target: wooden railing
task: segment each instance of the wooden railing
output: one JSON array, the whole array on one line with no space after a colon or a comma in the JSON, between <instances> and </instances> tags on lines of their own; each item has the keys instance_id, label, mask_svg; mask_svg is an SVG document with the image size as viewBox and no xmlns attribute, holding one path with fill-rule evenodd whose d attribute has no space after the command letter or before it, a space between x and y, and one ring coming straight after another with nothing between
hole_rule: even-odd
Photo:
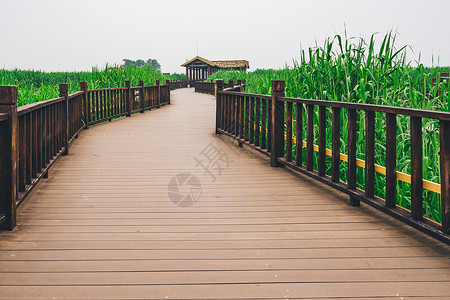
<instances>
[{"instance_id":1,"label":"wooden railing","mask_svg":"<svg viewBox=\"0 0 450 300\"><path fill-rule=\"evenodd\" d=\"M170 90L171 90L182 88L187 88L190 82L187 80L183 81L170 81L169 84Z\"/></svg>"},{"instance_id":2,"label":"wooden railing","mask_svg":"<svg viewBox=\"0 0 450 300\"><path fill-rule=\"evenodd\" d=\"M200 81L195 83L195 92L211 94L209 95L215 95L215 82L202 82Z\"/></svg>"},{"instance_id":3,"label":"wooden railing","mask_svg":"<svg viewBox=\"0 0 450 300\"><path fill-rule=\"evenodd\" d=\"M195 82L195 92L204 93L206 93L212 95L216 95L216 83L214 82L204 82L198 81L200 82ZM243 79L237 81L237 86L239 86L239 89L245 89L245 79ZM234 88L234 81L230 79L228 83L223 83L225 89L226 88Z\"/></svg>"},{"instance_id":4,"label":"wooden railing","mask_svg":"<svg viewBox=\"0 0 450 300\"><path fill-rule=\"evenodd\" d=\"M450 113L388 106L284 97L284 81L272 81L272 95L258 95L224 89L223 80L217 80L216 125L216 133L226 134L271 157L271 167L285 166L300 172L329 185L349 195L351 205L358 206L360 201L367 203L444 242L450 243ZM440 143L440 185L422 179L422 122L423 118L435 119L439 123ZM396 116L406 116L410 119L411 175L397 172L396 163L397 127ZM375 113L386 118L386 149L386 167L376 166L374 158L375 138ZM423 218L423 194L424 188L440 193L441 200L442 224ZM397 180L411 183L411 210L406 210L396 205L396 188ZM357 114L364 113L365 123L364 130L365 136L364 146L365 160L357 159ZM340 152L341 130L341 110L347 110L348 153L344 154ZM374 195L375 172L385 174L386 198L382 199ZM358 189L356 184L357 166L363 167L365 174L364 190ZM331 149L326 149L326 123L332 123L332 134ZM347 162L347 183L341 181L339 171L342 160ZM325 174L325 160L327 155L331 157L331 177ZM313 169L313 152L318 152L318 170ZM318 145L314 144L314 126L318 126ZM303 141L303 120L306 120L306 142ZM318 109L318 124L314 124L314 110ZM303 164L303 148L306 148L306 164Z\"/></svg>"},{"instance_id":5,"label":"wooden railing","mask_svg":"<svg viewBox=\"0 0 450 300\"><path fill-rule=\"evenodd\" d=\"M69 154L69 145L78 135L81 130L86 129L91 125L124 116L130 116L135 112L140 112L163 105L170 104L170 84L167 80L164 85L144 86L141 80L139 87L131 87L128 80L125 88L112 88L92 90L87 90L87 82L80 82L81 91L68 95L68 84L59 84L60 97L23 106L17 107L17 86L0 86L0 216L0 229L12 230L16 224L15 211L41 178L48 176L48 170L59 156Z\"/></svg>"}]
</instances>

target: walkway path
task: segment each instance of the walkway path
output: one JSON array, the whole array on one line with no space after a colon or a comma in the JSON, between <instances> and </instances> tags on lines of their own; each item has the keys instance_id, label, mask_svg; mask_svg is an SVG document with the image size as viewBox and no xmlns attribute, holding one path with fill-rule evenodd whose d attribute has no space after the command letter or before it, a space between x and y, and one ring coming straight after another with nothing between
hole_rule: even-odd
<instances>
[{"instance_id":1,"label":"walkway path","mask_svg":"<svg viewBox=\"0 0 450 300\"><path fill-rule=\"evenodd\" d=\"M214 97L193 93L192 88L172 92L172 104L159 109L91 127L73 143L69 156L62 157L52 168L47 179L43 179L18 211L18 226L15 232L0 232L0 298L89 299L171 299L175 298L192 299L233 298L274 299L351 297L359 299L407 299L411 296L423 296L415 299L446 299L450 294L450 252L448 247L369 207L354 208L347 205L347 197L311 180L282 168L270 168L267 158L245 148L238 148L227 137L214 135ZM176 191L175 175L184 173L190 176L190 188L182 185L177 193L168 194L168 189ZM183 181L184 175L178 175L179 182ZM183 199L176 195L191 195Z\"/></svg>"}]
</instances>

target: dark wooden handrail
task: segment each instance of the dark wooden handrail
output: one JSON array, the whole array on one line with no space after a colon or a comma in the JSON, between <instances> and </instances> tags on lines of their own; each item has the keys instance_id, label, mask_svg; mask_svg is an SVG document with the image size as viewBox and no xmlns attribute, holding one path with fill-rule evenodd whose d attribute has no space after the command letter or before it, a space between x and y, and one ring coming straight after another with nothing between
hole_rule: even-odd
<instances>
[{"instance_id":1,"label":"dark wooden handrail","mask_svg":"<svg viewBox=\"0 0 450 300\"><path fill-rule=\"evenodd\" d=\"M450 112L445 112L378 105L284 97L284 81L272 81L272 96L246 93L224 89L223 80L217 80L216 115L216 133L226 134L270 157L272 167L286 166L329 185L349 195L351 205L358 206L361 200L444 242L450 243ZM441 185L422 179L422 118L438 119L440 135L440 151ZM411 175L396 171L396 115L408 116L411 121ZM374 164L374 153L375 113L386 115L386 167ZM442 225L423 217L422 205L422 193L424 188L441 194ZM396 206L396 180L411 183L411 211ZM365 112L365 160L358 159L356 151L357 111ZM341 109L347 110L348 122L348 154L340 153ZM382 199L374 195L375 172L386 175L386 199ZM365 191L356 188L356 166L364 167L365 173ZM348 183L339 180L339 169L341 161L348 162ZM332 134L331 149L326 148L325 126L328 121L332 124ZM325 174L325 156L331 156L331 177ZM313 152L318 152L318 170L313 169ZM314 126L318 126L318 145L314 144ZM306 117L306 142L303 141L303 117ZM314 124L314 107L318 108L318 124ZM331 119L327 120L326 108L331 108ZM303 165L303 151L305 147L307 164ZM295 148L295 161L293 161L293 144L300 146ZM292 128L294 119L296 126Z\"/></svg>"},{"instance_id":2,"label":"dark wooden handrail","mask_svg":"<svg viewBox=\"0 0 450 300\"><path fill-rule=\"evenodd\" d=\"M88 129L90 125L124 116L130 116L134 112L147 110L165 105L170 103L170 89L185 87L181 83L171 86L171 82L167 81L162 85L148 86L144 86L142 81L139 87L131 87L128 80L125 88L112 88L88 90L86 81L80 83L81 91L69 94L67 84L60 84L60 97L17 107L17 86L0 86L0 165L1 169L0 178L0 229L13 230L16 223L15 214L16 209L36 185L39 180L48 176L48 170L59 156L69 154L69 146L83 129Z\"/></svg>"}]
</instances>

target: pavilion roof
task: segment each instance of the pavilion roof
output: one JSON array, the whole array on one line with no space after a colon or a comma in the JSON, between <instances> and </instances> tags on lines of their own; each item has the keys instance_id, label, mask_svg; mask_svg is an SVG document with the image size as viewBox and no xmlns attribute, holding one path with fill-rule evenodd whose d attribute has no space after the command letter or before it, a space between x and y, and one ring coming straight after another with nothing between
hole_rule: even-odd
<instances>
[{"instance_id":1,"label":"pavilion roof","mask_svg":"<svg viewBox=\"0 0 450 300\"><path fill-rule=\"evenodd\" d=\"M211 61L207 59L197 56L192 59L181 65L183 67L185 67L197 60L199 60L206 64L210 66L222 68L249 68L249 62L246 60L229 60Z\"/></svg>"}]
</instances>

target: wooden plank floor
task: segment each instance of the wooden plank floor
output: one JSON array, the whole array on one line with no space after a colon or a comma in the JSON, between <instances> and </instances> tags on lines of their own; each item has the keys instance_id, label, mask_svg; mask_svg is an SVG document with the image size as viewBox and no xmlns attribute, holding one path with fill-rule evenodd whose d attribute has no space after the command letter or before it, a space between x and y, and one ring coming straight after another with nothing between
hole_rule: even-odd
<instances>
[{"instance_id":1,"label":"wooden plank floor","mask_svg":"<svg viewBox=\"0 0 450 300\"><path fill-rule=\"evenodd\" d=\"M71 147L69 156L62 157L51 170L48 179L43 179L18 211L18 226L15 232L0 232L0 298L13 299L241 299L318 299L339 298L372 299L450 299L450 252L448 247L369 207L354 208L347 205L347 197L309 179L282 168L270 168L268 159L245 148L237 148L229 138L214 135L214 97L193 93L192 88L172 92L172 105L93 127L83 132ZM169 197L168 191L172 177L187 172L197 178L192 184L195 188L181 187L179 193L193 195L194 205L178 207ZM201 166L211 162L209 173Z\"/></svg>"}]
</instances>

